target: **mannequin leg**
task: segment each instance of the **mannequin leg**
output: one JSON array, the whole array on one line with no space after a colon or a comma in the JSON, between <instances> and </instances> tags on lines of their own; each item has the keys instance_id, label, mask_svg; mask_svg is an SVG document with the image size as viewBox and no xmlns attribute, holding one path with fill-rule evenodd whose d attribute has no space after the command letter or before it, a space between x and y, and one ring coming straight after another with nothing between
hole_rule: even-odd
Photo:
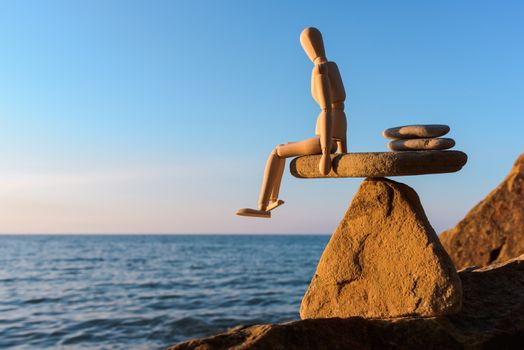
<instances>
[{"instance_id":1,"label":"mannequin leg","mask_svg":"<svg viewBox=\"0 0 524 350\"><path fill-rule=\"evenodd\" d=\"M259 210L267 210L268 203L278 200L279 189L285 166L285 158L302 155L317 154L321 153L320 138L312 138L303 141L290 143L278 146L273 150L268 158L265 169L264 178L262 185L259 203ZM333 150L336 148L336 144L334 141L332 148Z\"/></svg>"},{"instance_id":2,"label":"mannequin leg","mask_svg":"<svg viewBox=\"0 0 524 350\"><path fill-rule=\"evenodd\" d=\"M279 158L279 162L277 170L277 176L273 185L273 186L270 197L270 202L275 202L278 200L279 192L280 187L285 166L286 161L285 158Z\"/></svg>"},{"instance_id":3,"label":"mannequin leg","mask_svg":"<svg viewBox=\"0 0 524 350\"><path fill-rule=\"evenodd\" d=\"M321 149L320 140L318 137L316 137L297 142L290 143L282 145L277 148L278 155L282 158L286 158L307 155L313 155L322 153ZM337 143L333 140L331 149L331 153L334 153L337 149Z\"/></svg>"},{"instance_id":4,"label":"mannequin leg","mask_svg":"<svg viewBox=\"0 0 524 350\"><path fill-rule=\"evenodd\" d=\"M277 149L278 154L281 158L285 158L299 156L304 155L321 154L320 138L316 137L297 142L290 143L283 145L279 146Z\"/></svg>"},{"instance_id":5,"label":"mannequin leg","mask_svg":"<svg viewBox=\"0 0 524 350\"><path fill-rule=\"evenodd\" d=\"M236 214L241 216L245 216L271 218L271 210L284 203L278 197L281 181L285 167L285 158L303 155L321 154L320 139L317 137L298 142L290 143L283 145L279 145L272 151L267 160L263 178L259 200L258 209L244 208L239 209ZM336 151L337 143L333 141L332 152Z\"/></svg>"},{"instance_id":6,"label":"mannequin leg","mask_svg":"<svg viewBox=\"0 0 524 350\"><path fill-rule=\"evenodd\" d=\"M280 159L277 153L277 147L271 153L268 158L264 172L264 176L261 188L260 196L258 206L260 210L265 211L269 203L270 195L272 191L277 180L279 180L278 172L280 167L281 160L285 162L285 159Z\"/></svg>"},{"instance_id":7,"label":"mannequin leg","mask_svg":"<svg viewBox=\"0 0 524 350\"><path fill-rule=\"evenodd\" d=\"M339 154L347 153L347 143L346 139L343 139L345 140L337 141L337 150Z\"/></svg>"},{"instance_id":8,"label":"mannequin leg","mask_svg":"<svg viewBox=\"0 0 524 350\"><path fill-rule=\"evenodd\" d=\"M313 138L298 142L294 142L277 146L271 153L267 161L259 201L259 210L266 210L270 201L275 202L277 201L282 177L285 166L285 158L299 155L314 154L321 152L319 138Z\"/></svg>"}]
</instances>

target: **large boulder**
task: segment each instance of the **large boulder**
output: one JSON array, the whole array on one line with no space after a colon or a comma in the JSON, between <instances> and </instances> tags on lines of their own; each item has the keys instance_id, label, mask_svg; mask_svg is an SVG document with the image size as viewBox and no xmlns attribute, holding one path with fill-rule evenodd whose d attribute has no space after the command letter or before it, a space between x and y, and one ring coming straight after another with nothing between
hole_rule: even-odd
<instances>
[{"instance_id":1,"label":"large boulder","mask_svg":"<svg viewBox=\"0 0 524 350\"><path fill-rule=\"evenodd\" d=\"M524 255L517 259L480 269L469 269L459 272L464 288L463 307L459 314L429 318L407 318L391 320L373 320L356 317L345 319L336 318L328 319L311 319L275 325L269 324L237 327L227 332L207 338L191 340L169 348L169 350L255 349L285 349L289 350L346 349L356 350L367 349L522 349L524 340Z\"/></svg>"},{"instance_id":2,"label":"large boulder","mask_svg":"<svg viewBox=\"0 0 524 350\"><path fill-rule=\"evenodd\" d=\"M492 263L504 261L524 253L524 153L517 160L509 174L496 189L491 192L486 198L476 205L456 227L441 234L440 239L458 269L469 266L485 266Z\"/></svg>"},{"instance_id":3,"label":"large boulder","mask_svg":"<svg viewBox=\"0 0 524 350\"><path fill-rule=\"evenodd\" d=\"M302 302L300 313L302 319L361 316L368 318L389 318L413 315L420 316L433 316L459 312L461 305L461 284L453 264L441 245L435 232L428 221L416 192L406 185L391 180L378 178L364 180L340 224L332 236L321 257L315 274Z\"/></svg>"}]
</instances>

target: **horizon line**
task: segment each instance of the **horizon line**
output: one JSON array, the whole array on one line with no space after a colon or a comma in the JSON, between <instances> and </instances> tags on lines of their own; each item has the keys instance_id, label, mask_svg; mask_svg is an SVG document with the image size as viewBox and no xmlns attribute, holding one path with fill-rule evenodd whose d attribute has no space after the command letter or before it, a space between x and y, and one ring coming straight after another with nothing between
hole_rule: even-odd
<instances>
[{"instance_id":1,"label":"horizon line","mask_svg":"<svg viewBox=\"0 0 524 350\"><path fill-rule=\"evenodd\" d=\"M332 233L142 233L132 232L128 233L120 232L84 233L68 233L64 232L46 233L41 232L35 233L30 233L26 232L22 233L1 233L0 231L0 236L12 236L19 235L28 236L45 235L52 236L50 235L61 236L67 235L72 236L74 235L79 236L84 236L105 235L107 236L112 235L116 236L119 235L140 236L138 235L175 236L177 235L180 236L197 235L202 236L207 235L211 236L224 235L287 235L332 235Z\"/></svg>"}]
</instances>

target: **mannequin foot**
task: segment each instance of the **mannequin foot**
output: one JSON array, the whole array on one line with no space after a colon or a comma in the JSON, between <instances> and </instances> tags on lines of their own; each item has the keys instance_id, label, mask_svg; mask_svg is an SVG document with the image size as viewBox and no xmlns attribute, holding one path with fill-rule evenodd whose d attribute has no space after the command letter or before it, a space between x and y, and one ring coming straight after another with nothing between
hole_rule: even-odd
<instances>
[{"instance_id":1,"label":"mannequin foot","mask_svg":"<svg viewBox=\"0 0 524 350\"><path fill-rule=\"evenodd\" d=\"M266 210L269 211L270 211L280 206L285 203L283 200L276 200L278 201L270 202Z\"/></svg>"},{"instance_id":2,"label":"mannequin foot","mask_svg":"<svg viewBox=\"0 0 524 350\"><path fill-rule=\"evenodd\" d=\"M249 208L241 208L243 209L239 209L236 213L236 215L243 216L257 217L264 218L271 218L271 214L269 210L264 211L264 210L253 209Z\"/></svg>"}]
</instances>

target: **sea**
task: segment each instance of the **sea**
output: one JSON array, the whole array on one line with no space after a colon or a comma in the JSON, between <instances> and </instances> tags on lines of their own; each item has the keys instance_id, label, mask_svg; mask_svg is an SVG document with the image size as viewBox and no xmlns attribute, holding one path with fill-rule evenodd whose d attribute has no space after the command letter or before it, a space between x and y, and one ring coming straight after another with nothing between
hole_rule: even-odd
<instances>
[{"instance_id":1,"label":"sea","mask_svg":"<svg viewBox=\"0 0 524 350\"><path fill-rule=\"evenodd\" d=\"M191 338L209 336L239 325L285 322L298 319L301 300L315 271L318 260L329 239L329 235L1 235L0 240L0 349L163 349L168 346Z\"/></svg>"}]
</instances>

